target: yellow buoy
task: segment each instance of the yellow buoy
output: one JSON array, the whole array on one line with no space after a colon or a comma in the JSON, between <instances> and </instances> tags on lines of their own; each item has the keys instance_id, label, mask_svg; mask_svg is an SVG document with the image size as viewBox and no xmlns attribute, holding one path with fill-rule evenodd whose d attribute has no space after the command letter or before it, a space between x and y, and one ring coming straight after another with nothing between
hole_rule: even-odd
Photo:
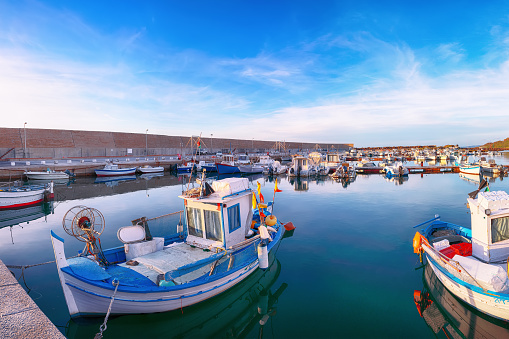
<instances>
[{"instance_id":1,"label":"yellow buoy","mask_svg":"<svg viewBox=\"0 0 509 339\"><path fill-rule=\"evenodd\" d=\"M273 226L277 223L277 219L274 215L270 215L265 218L265 224L268 226Z\"/></svg>"}]
</instances>

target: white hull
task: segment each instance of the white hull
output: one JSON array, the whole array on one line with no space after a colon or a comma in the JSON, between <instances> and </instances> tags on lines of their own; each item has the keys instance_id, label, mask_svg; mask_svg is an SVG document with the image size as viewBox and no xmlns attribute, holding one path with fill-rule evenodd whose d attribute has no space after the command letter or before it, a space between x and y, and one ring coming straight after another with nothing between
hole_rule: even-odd
<instances>
[{"instance_id":1,"label":"white hull","mask_svg":"<svg viewBox=\"0 0 509 339\"><path fill-rule=\"evenodd\" d=\"M25 174L29 180L54 180L65 179L69 179L69 175L67 173L61 172L25 172Z\"/></svg>"},{"instance_id":2,"label":"white hull","mask_svg":"<svg viewBox=\"0 0 509 339\"><path fill-rule=\"evenodd\" d=\"M473 307L493 317L508 321L509 319L509 295L489 291L485 292L480 288L464 282L455 281L441 270L434 261L427 255L428 262L438 278L449 291L457 297Z\"/></svg>"},{"instance_id":3,"label":"white hull","mask_svg":"<svg viewBox=\"0 0 509 339\"><path fill-rule=\"evenodd\" d=\"M243 268L234 271L228 275L205 284L179 289L142 293L117 291L111 312L113 314L135 314L164 312L178 309L198 303L219 294L240 282L247 277L258 268L258 259ZM96 315L103 314L107 312L115 288L107 289L82 281L62 271L61 268L68 266L64 251L64 245L62 241L56 238L52 237L53 246L55 254L59 276L69 310L71 316Z\"/></svg>"},{"instance_id":4,"label":"white hull","mask_svg":"<svg viewBox=\"0 0 509 339\"><path fill-rule=\"evenodd\" d=\"M239 165L238 167L241 173L248 173L252 174L257 173L262 173L264 169L262 166L248 165Z\"/></svg>"},{"instance_id":5,"label":"white hull","mask_svg":"<svg viewBox=\"0 0 509 339\"><path fill-rule=\"evenodd\" d=\"M464 167L460 167L460 173L469 174L475 174L479 175L480 173L480 166L462 166Z\"/></svg>"},{"instance_id":6,"label":"white hull","mask_svg":"<svg viewBox=\"0 0 509 339\"><path fill-rule=\"evenodd\" d=\"M44 200L45 187L37 190L30 190L13 192L7 191L0 191L0 209L5 208L16 208L38 203Z\"/></svg>"},{"instance_id":7,"label":"white hull","mask_svg":"<svg viewBox=\"0 0 509 339\"><path fill-rule=\"evenodd\" d=\"M138 172L145 174L146 173L154 173L163 172L164 170L165 169L161 166L157 167L140 167L138 168Z\"/></svg>"},{"instance_id":8,"label":"white hull","mask_svg":"<svg viewBox=\"0 0 509 339\"><path fill-rule=\"evenodd\" d=\"M112 170L96 169L95 172L98 177L99 176L113 176L130 175L135 174L136 168L128 168L124 169Z\"/></svg>"}]
</instances>

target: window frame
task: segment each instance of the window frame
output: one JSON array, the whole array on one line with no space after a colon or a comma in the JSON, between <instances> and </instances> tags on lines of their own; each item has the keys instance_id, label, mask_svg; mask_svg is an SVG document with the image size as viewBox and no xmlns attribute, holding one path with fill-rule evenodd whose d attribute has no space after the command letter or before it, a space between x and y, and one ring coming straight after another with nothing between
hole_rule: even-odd
<instances>
[{"instance_id":1,"label":"window frame","mask_svg":"<svg viewBox=\"0 0 509 339\"><path fill-rule=\"evenodd\" d=\"M242 224L241 222L240 207L240 203L238 203L228 207L227 206L228 225L228 229L230 234L241 228ZM238 211L237 216L238 226L232 229L232 224L230 216L230 210L234 208L237 208Z\"/></svg>"}]
</instances>

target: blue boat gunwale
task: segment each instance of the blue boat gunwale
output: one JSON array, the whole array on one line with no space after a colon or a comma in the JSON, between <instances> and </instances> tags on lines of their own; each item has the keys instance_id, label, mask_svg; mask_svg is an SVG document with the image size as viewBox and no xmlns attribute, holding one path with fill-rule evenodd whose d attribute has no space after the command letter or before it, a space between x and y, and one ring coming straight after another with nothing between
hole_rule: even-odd
<instances>
[{"instance_id":1,"label":"blue boat gunwale","mask_svg":"<svg viewBox=\"0 0 509 339\"><path fill-rule=\"evenodd\" d=\"M188 283L179 285L162 287L156 285L148 287L140 288L118 285L118 292L137 293L156 293L179 290L197 286L212 282L225 277L245 268L248 266L253 264L258 258L257 256L253 256L252 260L248 260L245 264L239 266L232 270L210 276L198 278ZM98 281L90 280L76 274L68 267L59 268L62 272L74 278L87 284L107 290L113 290L115 289L110 280L116 277L113 276L106 281ZM273 239L268 246L268 251L270 251L275 245L281 241L284 232L284 228L278 220L279 227ZM104 251L106 255L118 255L123 250L122 246L116 248L110 249ZM252 244L230 252L232 254L239 253L250 248ZM51 235L63 242L63 239L51 231ZM68 285L75 288L81 289L67 282L65 283Z\"/></svg>"}]
</instances>

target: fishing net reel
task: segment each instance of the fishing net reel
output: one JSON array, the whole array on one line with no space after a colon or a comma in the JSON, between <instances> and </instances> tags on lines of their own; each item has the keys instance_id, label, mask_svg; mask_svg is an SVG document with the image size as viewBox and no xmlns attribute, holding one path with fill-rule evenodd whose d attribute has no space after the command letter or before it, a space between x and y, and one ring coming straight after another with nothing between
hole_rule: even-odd
<instances>
[{"instance_id":1,"label":"fishing net reel","mask_svg":"<svg viewBox=\"0 0 509 339\"><path fill-rule=\"evenodd\" d=\"M100 236L104 230L105 224L104 217L98 209L81 206L75 206L66 212L63 218L63 227L66 233L74 237L80 241L87 243L82 254L91 255L102 265L109 265L102 251L100 240Z\"/></svg>"}]
</instances>

